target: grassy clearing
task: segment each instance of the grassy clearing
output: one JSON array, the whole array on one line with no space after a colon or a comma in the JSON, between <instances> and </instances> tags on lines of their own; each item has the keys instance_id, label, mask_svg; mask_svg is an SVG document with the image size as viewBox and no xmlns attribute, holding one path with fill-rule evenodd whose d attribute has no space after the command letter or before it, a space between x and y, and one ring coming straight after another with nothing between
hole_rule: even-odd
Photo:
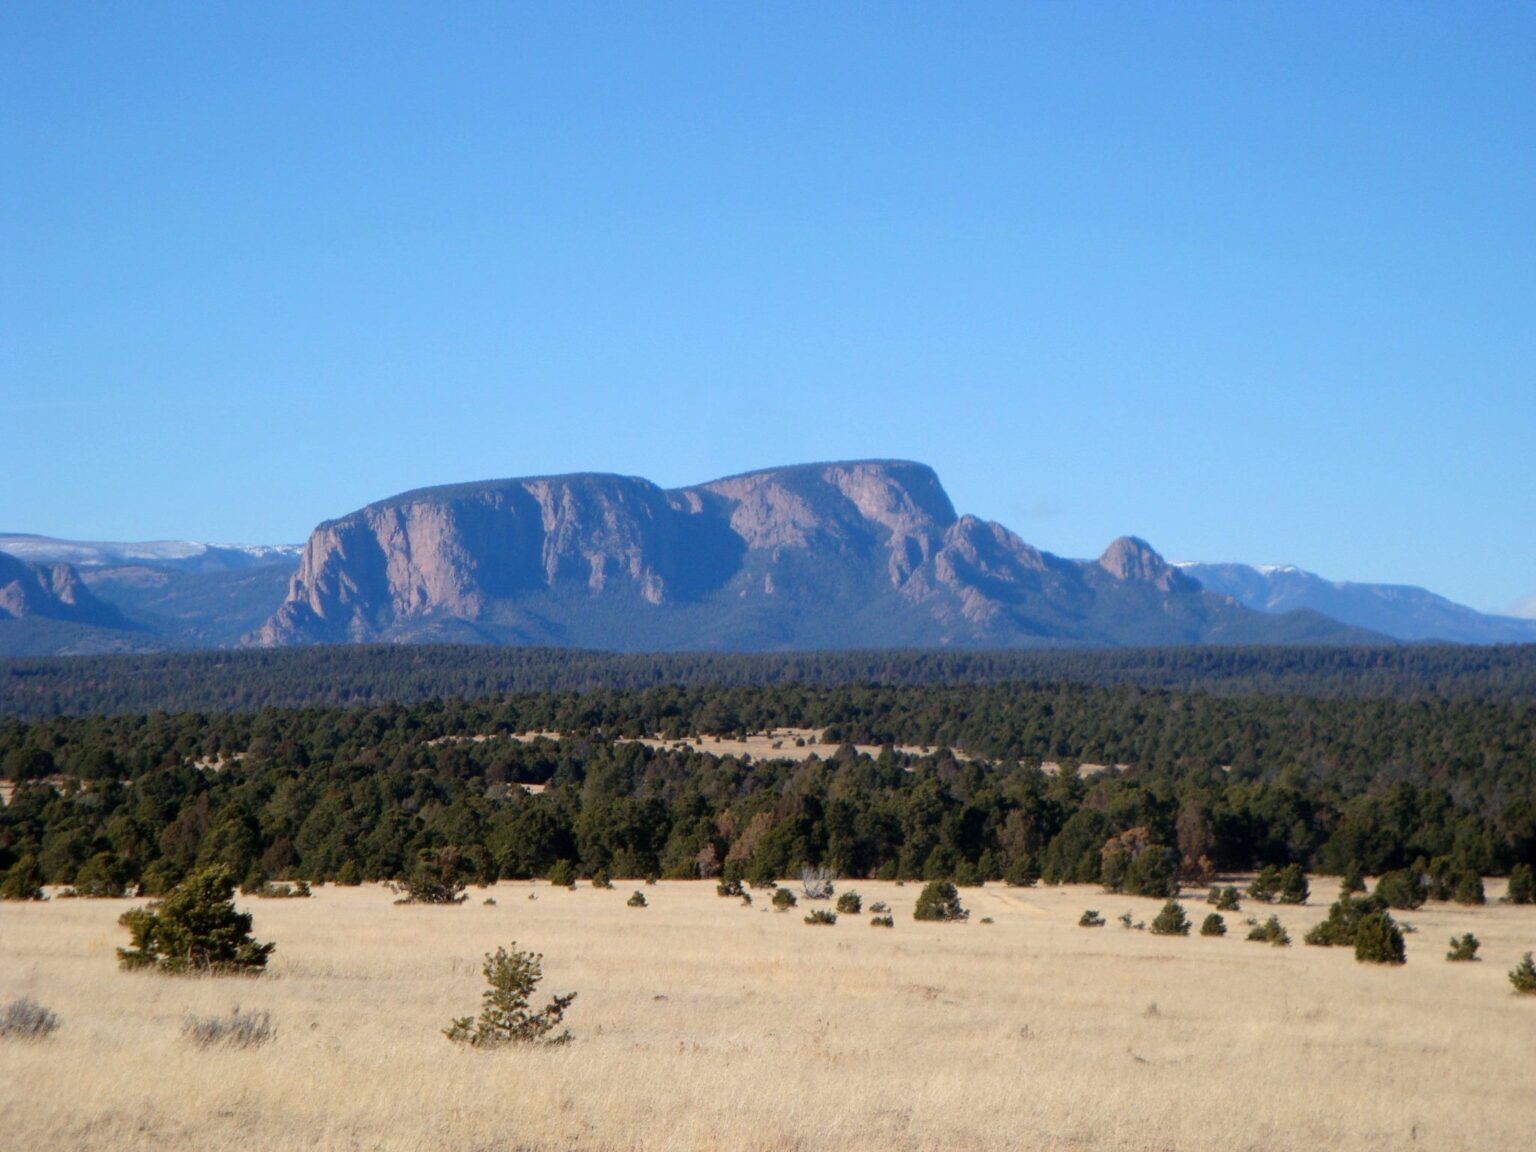
<instances>
[{"instance_id":1,"label":"grassy clearing","mask_svg":"<svg viewBox=\"0 0 1536 1152\"><path fill-rule=\"evenodd\" d=\"M397 907L384 889L316 888L313 900L247 902L258 936L279 943L265 977L193 979L118 972L113 949L127 937L114 921L129 901L69 901L0 907L0 1000L28 995L59 1013L65 1026L43 1043L0 1043L0 1130L9 1149L386 1150L685 1150L1052 1149L1135 1150L1496 1149L1536 1144L1536 1001L1514 997L1505 973L1536 943L1536 908L1434 905L1412 913L1406 968L1356 965L1349 950L1302 947L1301 934L1324 916L1337 884L1318 880L1308 907L1276 909L1297 943L1285 950L1245 942L1247 904L1226 938L1160 937L1119 927L1121 911L1150 923L1162 901L1108 896L1096 888L961 889L970 922L921 924L911 918L919 886L859 882L866 903L889 902L896 928L877 932L862 915L812 929L798 916L715 896L713 882L656 884L644 915L626 907L627 892L505 883L456 907ZM567 1020L576 1040L560 1050L475 1052L449 1043L440 1030L479 1005L482 954L510 940L545 953L545 993L579 991ZM278 1034L263 1047L196 1047L181 1035L185 1019L228 1014L270 1011ZM1470 930L1482 941L1481 964L1446 964L1447 940ZM1100 908L1106 928L1078 928L1084 907Z\"/></svg>"}]
</instances>

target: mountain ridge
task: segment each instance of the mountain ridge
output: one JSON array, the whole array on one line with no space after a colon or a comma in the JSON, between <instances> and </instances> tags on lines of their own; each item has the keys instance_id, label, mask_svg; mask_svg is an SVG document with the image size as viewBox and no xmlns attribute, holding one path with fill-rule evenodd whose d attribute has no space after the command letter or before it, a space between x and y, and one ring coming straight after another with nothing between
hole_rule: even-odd
<instances>
[{"instance_id":1,"label":"mountain ridge","mask_svg":"<svg viewBox=\"0 0 1536 1152\"><path fill-rule=\"evenodd\" d=\"M1208 592L1134 536L1114 541L1098 561L1065 560L1031 546L1003 525L959 514L932 467L912 460L872 459L770 467L669 490L644 478L587 472L443 485L395 494L319 525L311 535L283 606L246 641L263 648L318 643L453 639L607 647L708 648L856 647L869 645L1034 646L1097 644L1380 640L1313 613L1279 617L1250 612L1230 597Z\"/></svg>"}]
</instances>

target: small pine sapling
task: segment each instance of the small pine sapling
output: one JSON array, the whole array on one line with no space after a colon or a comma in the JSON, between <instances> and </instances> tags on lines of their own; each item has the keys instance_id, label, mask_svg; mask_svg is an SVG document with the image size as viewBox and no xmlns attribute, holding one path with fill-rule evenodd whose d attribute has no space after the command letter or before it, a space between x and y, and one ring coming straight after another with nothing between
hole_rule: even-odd
<instances>
[{"instance_id":1,"label":"small pine sapling","mask_svg":"<svg viewBox=\"0 0 1536 1152\"><path fill-rule=\"evenodd\" d=\"M576 997L576 993L555 996L544 1008L536 1012L530 1011L529 1001L543 977L541 954L518 950L514 941L512 948L498 947L495 953L487 953L482 969L489 986L482 995L482 1009L478 1018L466 1017L455 1019L444 1033L450 1040L476 1047L493 1048L513 1044L556 1046L567 1043L571 1038L569 1031L556 1032L561 1026L564 1014Z\"/></svg>"},{"instance_id":2,"label":"small pine sapling","mask_svg":"<svg viewBox=\"0 0 1536 1152\"><path fill-rule=\"evenodd\" d=\"M1480 946L1480 941L1470 932L1460 937L1451 937L1451 950L1447 953L1446 960L1453 962L1473 962L1479 959L1476 954Z\"/></svg>"}]
</instances>

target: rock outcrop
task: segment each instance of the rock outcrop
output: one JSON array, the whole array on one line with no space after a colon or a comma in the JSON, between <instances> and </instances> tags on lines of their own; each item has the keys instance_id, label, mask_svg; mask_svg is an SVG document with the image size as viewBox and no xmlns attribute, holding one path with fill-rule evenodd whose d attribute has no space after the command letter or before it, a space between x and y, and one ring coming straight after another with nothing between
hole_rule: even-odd
<instances>
[{"instance_id":1,"label":"rock outcrop","mask_svg":"<svg viewBox=\"0 0 1536 1152\"><path fill-rule=\"evenodd\" d=\"M439 640L569 644L620 649L1071 645L1075 644L1326 641L1363 638L1315 615L1266 617L1199 586L1134 537L1116 541L1097 563L1061 559L1032 547L1002 525L958 515L932 468L907 461L859 461L769 469L670 491L641 478L591 474L492 481L410 491L319 526L309 539L283 605L247 642L264 646L332 642Z\"/></svg>"},{"instance_id":2,"label":"rock outcrop","mask_svg":"<svg viewBox=\"0 0 1536 1152\"><path fill-rule=\"evenodd\" d=\"M32 564L0 551L0 619L13 620L42 619L113 628L125 627L126 623L118 609L94 596L73 566L63 563L47 565Z\"/></svg>"}]
</instances>

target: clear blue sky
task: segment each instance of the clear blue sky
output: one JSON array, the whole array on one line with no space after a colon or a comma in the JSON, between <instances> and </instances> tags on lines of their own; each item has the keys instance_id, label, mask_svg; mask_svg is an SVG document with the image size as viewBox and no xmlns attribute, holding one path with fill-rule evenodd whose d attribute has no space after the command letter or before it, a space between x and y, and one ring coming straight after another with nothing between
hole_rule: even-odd
<instances>
[{"instance_id":1,"label":"clear blue sky","mask_svg":"<svg viewBox=\"0 0 1536 1152\"><path fill-rule=\"evenodd\" d=\"M79 537L299 541L317 521L411 486L578 469L641 474L671 486L776 463L894 455L933 463L961 509L1004 521L1034 544L1067 555L1094 555L1117 533L1142 534L1172 558L1294 562L1334 577L1420 583L1487 610L1536 594L1536 10L1527 4L774 4L679 5L4 4L0 14L0 528Z\"/></svg>"}]
</instances>

